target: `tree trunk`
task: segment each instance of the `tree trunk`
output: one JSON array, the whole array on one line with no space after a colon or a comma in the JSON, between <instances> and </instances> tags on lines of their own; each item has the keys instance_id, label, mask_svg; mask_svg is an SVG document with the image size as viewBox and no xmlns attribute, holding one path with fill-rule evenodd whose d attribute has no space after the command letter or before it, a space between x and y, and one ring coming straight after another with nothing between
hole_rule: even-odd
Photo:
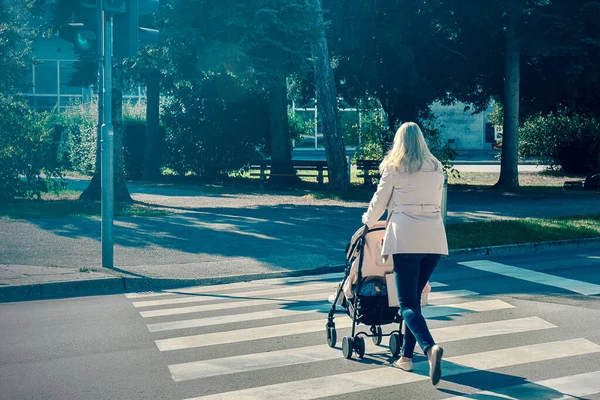
<instances>
[{"instance_id":1,"label":"tree trunk","mask_svg":"<svg viewBox=\"0 0 600 400\"><path fill-rule=\"evenodd\" d=\"M273 80L269 92L270 135L271 157L273 164L269 181L278 184L288 184L296 182L298 178L295 175L295 171L292 164L291 149L291 143L289 135L288 119L287 114L287 87L285 75L281 74Z\"/></svg>"},{"instance_id":2,"label":"tree trunk","mask_svg":"<svg viewBox=\"0 0 600 400\"><path fill-rule=\"evenodd\" d=\"M102 129L104 113L104 109L103 78L102 74L103 62L99 60L98 75L98 102L97 131L95 167L93 175L88 187L84 190L80 196L80 200L95 200L99 201L101 198L101 145Z\"/></svg>"},{"instance_id":3,"label":"tree trunk","mask_svg":"<svg viewBox=\"0 0 600 400\"><path fill-rule=\"evenodd\" d=\"M118 67L113 68L112 109L112 122L114 133L114 202L130 202L132 201L125 182L123 154L123 135L122 112L122 70ZM80 197L80 199L101 201L101 181L100 138L99 134L96 164L96 170L89 185Z\"/></svg>"},{"instance_id":4,"label":"tree trunk","mask_svg":"<svg viewBox=\"0 0 600 400\"><path fill-rule=\"evenodd\" d=\"M520 36L518 28L522 11L522 6L519 0L508 0L508 5L507 14L508 20L506 34L505 67L504 90L504 121L502 143L501 165L500 178L494 187L511 189L519 187L518 174L518 141L520 89Z\"/></svg>"},{"instance_id":5,"label":"tree trunk","mask_svg":"<svg viewBox=\"0 0 600 400\"><path fill-rule=\"evenodd\" d=\"M123 77L122 68L119 66L113 69L114 78L113 97L113 116L114 138L114 176L115 202L131 202L132 200L126 185L125 176L124 160L123 137L124 133L122 100L123 96L122 90L123 86Z\"/></svg>"},{"instance_id":6,"label":"tree trunk","mask_svg":"<svg viewBox=\"0 0 600 400\"><path fill-rule=\"evenodd\" d=\"M318 35L312 43L312 54L314 61L315 79L317 90L317 97L318 111L322 121L323 131L328 169L328 175L329 187L334 190L343 191L347 190L350 180L343 138L337 128L337 100L335 83L329 57L328 46L324 28L321 0L312 0L316 18L316 28L320 30Z\"/></svg>"},{"instance_id":7,"label":"tree trunk","mask_svg":"<svg viewBox=\"0 0 600 400\"><path fill-rule=\"evenodd\" d=\"M149 181L156 181L160 176L160 163L159 138L159 107L160 85L160 74L153 74L147 81L147 97L146 120L146 135L145 146L144 169L144 180Z\"/></svg>"}]
</instances>

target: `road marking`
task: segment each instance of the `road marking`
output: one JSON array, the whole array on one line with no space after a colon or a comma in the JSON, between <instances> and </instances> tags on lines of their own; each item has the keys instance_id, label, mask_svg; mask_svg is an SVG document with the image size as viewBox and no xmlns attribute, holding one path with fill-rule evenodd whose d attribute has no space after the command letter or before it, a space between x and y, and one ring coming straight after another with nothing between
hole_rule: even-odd
<instances>
[{"instance_id":1,"label":"road marking","mask_svg":"<svg viewBox=\"0 0 600 400\"><path fill-rule=\"evenodd\" d=\"M201 305L185 307L164 309L145 311L141 311L140 314L144 318L192 313L210 311L242 308L276 304L283 304L307 302L315 302L319 301L323 302L327 302L326 296L322 293L316 293L318 294L287 296L282 296L276 299L265 299L242 301L236 301L224 303L205 305Z\"/></svg>"},{"instance_id":2,"label":"road marking","mask_svg":"<svg viewBox=\"0 0 600 400\"><path fill-rule=\"evenodd\" d=\"M224 284L205 286L200 286L190 287L178 289L172 289L160 291L151 291L131 293L126 293L125 297L129 299L134 299L152 297L173 295L180 294L184 290L188 291L194 289L196 293L215 292L221 290L225 290L244 289L252 287L255 287L255 285L249 282L237 282L239 283Z\"/></svg>"},{"instance_id":3,"label":"road marking","mask_svg":"<svg viewBox=\"0 0 600 400\"><path fill-rule=\"evenodd\" d=\"M310 307L310 309L279 309L262 311L258 312L219 316L218 317L202 318L178 321L150 324L147 325L150 332L157 332L207 326L213 326L223 324L235 323L267 319L297 315L308 313L321 312L329 311L330 305L328 304L320 307Z\"/></svg>"},{"instance_id":4,"label":"road marking","mask_svg":"<svg viewBox=\"0 0 600 400\"><path fill-rule=\"evenodd\" d=\"M126 293L125 298L132 299L162 296L182 294L213 293L217 293L221 290L226 290L245 289L259 286L260 285L287 285L306 282L323 281L337 279L342 280L345 273L330 273L329 274L302 276L298 277L278 278L274 278L250 281L251 282L240 282L228 284L223 284L207 286L196 286L177 289L172 289L161 291L151 291L131 293ZM438 282L430 282L430 286L433 288L446 287L446 284ZM336 283L334 281L330 283Z\"/></svg>"},{"instance_id":5,"label":"road marking","mask_svg":"<svg viewBox=\"0 0 600 400\"><path fill-rule=\"evenodd\" d=\"M284 287L280 287L263 290L221 294L217 293L208 293L201 296L184 296L175 298L159 300L151 300L135 302L133 304L135 308L191 303L217 300L221 299L228 300L234 299L239 300L244 300L250 298L260 298L266 295L301 292L311 290L324 290L331 289L328 291L334 293L337 288L337 283L333 282L326 282L324 283L319 283L303 285L299 285Z\"/></svg>"},{"instance_id":6,"label":"road marking","mask_svg":"<svg viewBox=\"0 0 600 400\"><path fill-rule=\"evenodd\" d=\"M262 279L253 281L254 284L264 285L275 285L305 282L324 280L342 279L344 276L344 272L339 272L337 273L332 273L317 275L311 275L295 277L278 278L274 278ZM340 268L343 269L343 267Z\"/></svg>"},{"instance_id":7,"label":"road marking","mask_svg":"<svg viewBox=\"0 0 600 400\"><path fill-rule=\"evenodd\" d=\"M223 303L164 309L145 311L141 311L140 315L145 318L192 313L247 307L251 307L272 304L287 304L295 302L306 302L310 301L315 302L320 301L327 302L328 292L304 295L292 295L280 296L274 299L263 299L234 301ZM466 290L453 290L449 291L433 292L429 294L429 301L433 301L450 298L477 295L478 293Z\"/></svg>"},{"instance_id":8,"label":"road marking","mask_svg":"<svg viewBox=\"0 0 600 400\"><path fill-rule=\"evenodd\" d=\"M447 342L492 336L546 329L555 328L556 326L538 317L527 317L525 318L513 319L498 321L466 325L462 325L432 329L431 332L438 341Z\"/></svg>"},{"instance_id":9,"label":"road marking","mask_svg":"<svg viewBox=\"0 0 600 400\"><path fill-rule=\"evenodd\" d=\"M470 312L483 312L514 308L512 305L498 299L494 299L490 300L485 300L468 302L444 305L426 306L422 308L422 313L425 318L434 318L445 317L462 314Z\"/></svg>"},{"instance_id":10,"label":"road marking","mask_svg":"<svg viewBox=\"0 0 600 400\"><path fill-rule=\"evenodd\" d=\"M474 296L479 295L479 293L467 290L446 290L448 291L430 292L427 299L431 302L432 301L447 299L457 297L463 297Z\"/></svg>"},{"instance_id":11,"label":"road marking","mask_svg":"<svg viewBox=\"0 0 600 400\"><path fill-rule=\"evenodd\" d=\"M253 340L258 340L321 331L325 332L325 320L320 320L303 321L291 323L221 332L164 339L155 341L160 351L167 351L210 346L231 343L236 343ZM441 342L446 342L499 335L552 328L556 326L537 317L524 318L439 328L431 330L432 335ZM336 320L336 328L346 328L351 326L352 322L349 317L345 316Z\"/></svg>"},{"instance_id":12,"label":"road marking","mask_svg":"<svg viewBox=\"0 0 600 400\"><path fill-rule=\"evenodd\" d=\"M325 332L326 320L321 319L317 320L302 321L277 325L233 330L234 331L219 332L157 340L155 342L160 351L168 351L201 347L249 341L316 332L321 331ZM343 328L351 327L352 321L347 317L336 319L336 327Z\"/></svg>"},{"instance_id":13,"label":"road marking","mask_svg":"<svg viewBox=\"0 0 600 400\"><path fill-rule=\"evenodd\" d=\"M316 399L399 385L407 383L428 380L428 363L424 361L414 364L414 372L407 372L389 366L360 371L265 386L198 397L189 400L208 400L227 399L246 400L253 399L270 400L293 399ZM479 360L489 360L485 364L488 369L492 369L575 356L584 354L600 352L600 346L585 339L574 339L549 343L545 343L447 358L443 366L444 377L477 371ZM477 360L471 363L470 359Z\"/></svg>"},{"instance_id":14,"label":"road marking","mask_svg":"<svg viewBox=\"0 0 600 400\"><path fill-rule=\"evenodd\" d=\"M150 324L147 325L150 332L156 332L174 330L233 323L252 321L297 315L307 313L322 312L326 312L332 307L328 304L324 304L319 306L291 309L279 309L213 317L184 320ZM470 312L482 312L514 308L514 306L497 299L492 300L487 300L468 302L438 306L426 306L422 308L423 315L427 318L435 318L459 315Z\"/></svg>"},{"instance_id":15,"label":"road marking","mask_svg":"<svg viewBox=\"0 0 600 400\"><path fill-rule=\"evenodd\" d=\"M442 399L445 400L463 400L482 399L486 398L493 399L526 400L551 399L558 399L562 400L573 399L579 399L584 396L600 393L600 371L568 376L508 387L492 391L482 391L463 396L458 396Z\"/></svg>"},{"instance_id":16,"label":"road marking","mask_svg":"<svg viewBox=\"0 0 600 400\"><path fill-rule=\"evenodd\" d=\"M175 381L184 381L203 378L257 370L271 368L329 360L343 357L339 349L331 348L326 345L317 345L314 346L261 353L257 353L231 357L169 365L169 369L172 377Z\"/></svg>"},{"instance_id":17,"label":"road marking","mask_svg":"<svg viewBox=\"0 0 600 400\"><path fill-rule=\"evenodd\" d=\"M159 296L182 294L211 293L217 293L221 290L254 288L261 285L283 285L323 280L338 279L342 279L345 273L331 273L327 274L306 276L282 278L274 278L244 282L239 282L227 284L188 287L177 289L172 289L160 291L151 291L125 294L126 298L132 299Z\"/></svg>"},{"instance_id":18,"label":"road marking","mask_svg":"<svg viewBox=\"0 0 600 400\"><path fill-rule=\"evenodd\" d=\"M490 261L486 260L478 260L480 261L460 262L459 264L479 270L507 276L513 278L559 288L586 295L595 295L600 294L600 285L590 283L561 277L544 273Z\"/></svg>"},{"instance_id":19,"label":"road marking","mask_svg":"<svg viewBox=\"0 0 600 400\"><path fill-rule=\"evenodd\" d=\"M342 358L343 356L339 349L333 349L326 345L313 346L237 356L225 358L178 364L169 366L174 381L182 381L255 370L285 366L332 359ZM367 355L384 354L389 351L373 345L370 339L366 339ZM474 303L487 303L495 309L495 306L503 306L502 304L485 301L471 303L470 309L483 310ZM432 334L436 335L436 340L440 343L444 342L444 335L438 336L438 330L432 330ZM389 341L385 337L384 345ZM452 340L454 336L446 336ZM505 306L513 307L505 303ZM431 309L436 307L426 307Z\"/></svg>"}]
</instances>

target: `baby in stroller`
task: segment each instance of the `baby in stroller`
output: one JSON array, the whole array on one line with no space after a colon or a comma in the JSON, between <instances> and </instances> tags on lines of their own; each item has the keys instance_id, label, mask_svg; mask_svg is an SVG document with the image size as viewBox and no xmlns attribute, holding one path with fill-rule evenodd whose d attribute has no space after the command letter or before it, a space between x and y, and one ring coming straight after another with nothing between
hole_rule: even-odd
<instances>
[{"instance_id":1,"label":"baby in stroller","mask_svg":"<svg viewBox=\"0 0 600 400\"><path fill-rule=\"evenodd\" d=\"M340 285L336 294L329 299L333 304L329 312L326 326L327 342L330 347L336 347L337 337L334 320L336 306L344 309L353 322L351 336L342 338L342 348L344 356L350 360L354 352L361 359L365 353L365 346L364 337L370 337L376 345L380 344L384 336L389 336L389 348L393 356L398 356L400 352L402 343L402 320L399 310L398 298L395 283L393 263L391 257L384 259L381 254L386 225L386 221L380 221L368 229L364 226L355 232L346 250L346 265L344 278ZM381 325L398 324L398 329L383 335ZM364 332L356 332L356 327L359 323L370 326L370 333ZM421 300L422 305L427 302L427 289Z\"/></svg>"}]
</instances>

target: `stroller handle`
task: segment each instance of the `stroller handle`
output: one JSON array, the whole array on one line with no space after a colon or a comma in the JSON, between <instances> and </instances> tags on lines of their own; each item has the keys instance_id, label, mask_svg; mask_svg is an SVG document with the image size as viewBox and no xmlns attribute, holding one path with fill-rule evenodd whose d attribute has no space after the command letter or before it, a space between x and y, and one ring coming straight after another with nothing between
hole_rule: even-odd
<instances>
[{"instance_id":1,"label":"stroller handle","mask_svg":"<svg viewBox=\"0 0 600 400\"><path fill-rule=\"evenodd\" d=\"M367 234L369 230L369 228L365 223L363 226L363 232L361 233L361 237L364 238Z\"/></svg>"}]
</instances>

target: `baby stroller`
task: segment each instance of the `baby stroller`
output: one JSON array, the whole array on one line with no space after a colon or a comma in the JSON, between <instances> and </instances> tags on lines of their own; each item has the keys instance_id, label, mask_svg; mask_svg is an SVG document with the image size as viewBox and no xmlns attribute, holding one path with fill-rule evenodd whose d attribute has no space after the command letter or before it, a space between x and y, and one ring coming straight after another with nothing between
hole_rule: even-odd
<instances>
[{"instance_id":1,"label":"baby stroller","mask_svg":"<svg viewBox=\"0 0 600 400\"><path fill-rule=\"evenodd\" d=\"M375 345L381 344L382 337L389 336L389 348L393 356L398 356L401 350L402 336L401 329L402 321L395 289L388 291L387 287L394 282L392 257L382 259L381 252L385 230L385 221L381 221L369 228L365 226L356 231L346 249L346 264L344 278L338 289L332 306L328 314L328 320L326 326L327 342L330 347L336 347L337 337L334 320L336 306L343 307L345 311L352 320L352 329L350 337L344 337L342 341L342 348L344 356L349 360L355 352L359 358L363 358L365 353L365 342L363 336L372 338ZM398 329L383 335L381 325L398 324ZM366 332L356 332L356 327L359 323L370 326L370 334ZM388 297L389 291L394 294Z\"/></svg>"}]
</instances>

